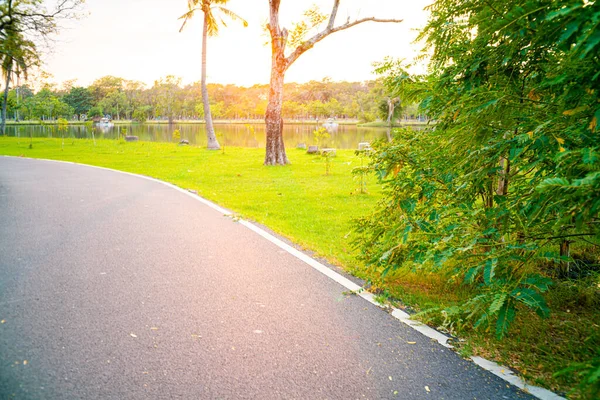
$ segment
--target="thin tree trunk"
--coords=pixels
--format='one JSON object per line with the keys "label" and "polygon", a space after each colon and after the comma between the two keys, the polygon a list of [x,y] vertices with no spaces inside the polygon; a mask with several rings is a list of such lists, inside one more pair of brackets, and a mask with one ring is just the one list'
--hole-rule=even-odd
{"label": "thin tree trunk", "polygon": [[205,12],[204,15],[203,33],[202,42],[202,60],[201,83],[201,88],[206,132],[207,136],[207,148],[211,150],[219,150],[220,146],[215,134],[210,108],[206,79],[206,69],[207,65],[206,61],[207,51],[208,21]]}
{"label": "thin tree trunk", "polygon": [[7,108],[7,104],[9,89],[11,77],[11,71],[9,68],[6,74],[6,80],[5,84],[6,84],[4,92],[2,105],[1,128],[1,132],[2,136],[4,136],[6,131],[6,126]]}
{"label": "thin tree trunk", "polygon": [[500,157],[499,163],[500,171],[500,175],[498,180],[498,184],[496,193],[500,196],[506,196],[508,192],[508,176],[510,172],[510,161],[504,157]]}
{"label": "thin tree trunk", "polygon": [[[563,257],[570,257],[570,241],[567,240],[563,240],[560,244],[560,256]],[[570,262],[568,261],[561,261],[561,274],[565,277],[567,277],[570,271]]]}
{"label": "thin tree trunk", "polygon": [[387,98],[388,108],[388,114],[387,121],[388,127],[390,127],[391,129],[392,124],[392,120],[395,109],[395,104],[393,99],[389,98]]}

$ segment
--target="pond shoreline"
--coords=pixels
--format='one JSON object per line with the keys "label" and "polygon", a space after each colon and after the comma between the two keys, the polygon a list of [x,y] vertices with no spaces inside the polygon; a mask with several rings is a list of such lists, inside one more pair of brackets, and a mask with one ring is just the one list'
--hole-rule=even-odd
{"label": "pond shoreline", "polygon": [[[354,120],[337,120],[336,123],[346,126],[355,126],[363,128],[388,128],[387,122],[379,121],[364,123]],[[6,120],[6,126],[35,126],[56,125],[59,123],[55,120],[49,121],[14,121]],[[142,123],[131,120],[116,120],[112,121],[115,125],[169,125],[168,121],[157,120],[147,121]],[[213,124],[238,124],[245,125],[264,124],[264,120],[214,120]],[[315,125],[324,123],[327,120],[284,120],[284,124],[291,125]],[[409,120],[407,121],[401,121],[392,125],[392,127],[417,126],[424,126],[428,124],[426,121]],[[186,124],[203,125],[206,123],[202,120],[174,120],[172,124],[184,125]],[[69,125],[82,125],[89,124],[89,121],[68,121]]]}
{"label": "pond shoreline", "polygon": [[[151,122],[143,124],[120,121],[109,126],[105,126],[89,123],[77,123],[66,125],[53,124],[48,122],[28,124],[23,123],[7,125],[6,135],[10,137],[43,137],[47,138],[58,137],[85,139],[118,139],[124,136],[136,136],[139,141],[158,142],[178,142],[183,139],[192,145],[202,147],[206,145],[206,125],[197,121],[193,123],[181,123],[177,122],[172,124]],[[373,126],[364,127],[354,124],[341,124],[329,131],[329,137],[318,140],[313,133],[322,124],[289,122],[284,125],[283,132],[284,138],[289,147],[305,147],[311,145],[341,149],[357,149],[359,143],[370,142],[388,137],[389,128]],[[266,127],[263,122],[231,123],[221,121],[215,125],[215,130],[219,143],[226,147],[233,146],[255,148],[264,148],[266,139]],[[412,129],[422,129],[422,126],[413,126]]]}

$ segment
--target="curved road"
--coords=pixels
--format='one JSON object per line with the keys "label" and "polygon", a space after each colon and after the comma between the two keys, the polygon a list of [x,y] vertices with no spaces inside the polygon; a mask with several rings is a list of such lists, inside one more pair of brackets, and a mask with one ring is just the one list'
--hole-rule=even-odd
{"label": "curved road", "polygon": [[240,224],[187,195],[159,183],[107,170],[47,161],[0,157],[0,398],[31,399],[277,399],[509,399],[532,398],[415,331],[359,297],[344,295],[344,288]]}

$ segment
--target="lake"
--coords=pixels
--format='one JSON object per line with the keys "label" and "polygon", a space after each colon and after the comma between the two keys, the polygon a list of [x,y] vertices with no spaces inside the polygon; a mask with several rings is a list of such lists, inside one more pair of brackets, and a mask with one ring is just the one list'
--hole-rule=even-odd
{"label": "lake", "polygon": [[[186,139],[193,145],[206,146],[206,136],[204,124],[131,124],[108,127],[93,127],[82,125],[69,125],[64,132],[65,137],[92,139],[92,132],[96,139],[116,139],[119,132],[124,132],[128,135],[138,136],[141,141],[164,142],[175,142],[171,135],[175,129],[180,129],[181,139]],[[254,123],[247,124],[240,123],[236,124],[215,124],[215,129],[220,145],[237,147],[260,148],[265,147],[265,125]],[[339,125],[336,132],[331,132],[331,138],[322,141],[321,147],[332,147],[342,149],[356,149],[359,142],[371,142],[377,139],[387,137],[387,128],[372,128],[358,127],[354,125]],[[298,143],[315,144],[313,132],[318,125],[298,124],[285,124],[284,129],[284,140],[287,148],[297,147]],[[9,136],[30,137],[62,137],[57,125],[8,125],[5,132]]]}

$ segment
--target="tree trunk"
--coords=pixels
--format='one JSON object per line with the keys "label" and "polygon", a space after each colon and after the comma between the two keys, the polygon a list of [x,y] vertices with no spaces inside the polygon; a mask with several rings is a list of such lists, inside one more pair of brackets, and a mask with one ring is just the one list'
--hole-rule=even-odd
{"label": "tree trunk", "polygon": [[395,103],[393,99],[389,98],[387,98],[388,108],[388,114],[387,121],[388,127],[390,127],[391,129],[392,123],[394,121],[392,121],[395,109]]}
{"label": "tree trunk", "polygon": [[264,165],[284,165],[289,164],[285,149],[283,138],[283,121],[282,114],[283,86],[285,70],[279,67],[273,66],[271,76],[268,107],[267,107],[265,120],[266,124],[266,151]]}
{"label": "tree trunk", "polygon": [[[560,244],[560,256],[566,258],[570,257],[570,244],[571,242],[567,240],[563,240]],[[561,269],[560,273],[564,277],[568,277],[570,270],[570,262],[568,261],[561,261],[560,265]]]}
{"label": "tree trunk", "polygon": [[202,41],[202,60],[201,83],[201,88],[206,132],[207,136],[207,148],[211,150],[219,150],[220,146],[215,134],[210,108],[206,79],[206,70],[207,64],[206,60],[207,52],[208,22],[206,12],[204,14],[203,34]]}
{"label": "tree trunk", "polygon": [[5,84],[6,84],[4,92],[2,105],[1,126],[1,135],[4,136],[6,131],[7,104],[9,89],[11,77],[11,71],[9,68],[6,74],[6,80]]}
{"label": "tree trunk", "polygon": [[500,171],[500,175],[498,181],[497,191],[497,195],[502,196],[506,196],[508,191],[508,176],[510,172],[510,163],[508,159],[504,157],[500,157],[499,163]]}
{"label": "tree trunk", "polygon": [[284,165],[289,164],[285,149],[283,138],[283,123],[282,110],[284,83],[284,79],[288,64],[284,54],[287,38],[287,30],[280,28],[278,18],[279,0],[271,0],[270,3],[271,8],[269,28],[271,36],[272,58],[269,97],[265,116],[266,130],[266,151],[264,165]]}
{"label": "tree trunk", "polygon": [[287,68],[295,62],[301,55],[330,34],[344,30],[365,22],[386,22],[397,23],[403,21],[392,19],[381,19],[373,17],[362,18],[352,21],[348,20],[343,24],[335,26],[335,22],[340,0],[334,0],[327,27],[301,43],[285,58],[285,51],[288,33],[285,28],[281,28],[279,22],[279,9],[281,0],[269,0],[269,21],[267,25],[271,38],[272,54],[271,79],[268,104],[265,117],[266,127],[266,146],[265,165],[284,165],[289,163],[285,150],[282,134],[283,130],[282,107],[284,77]]}

